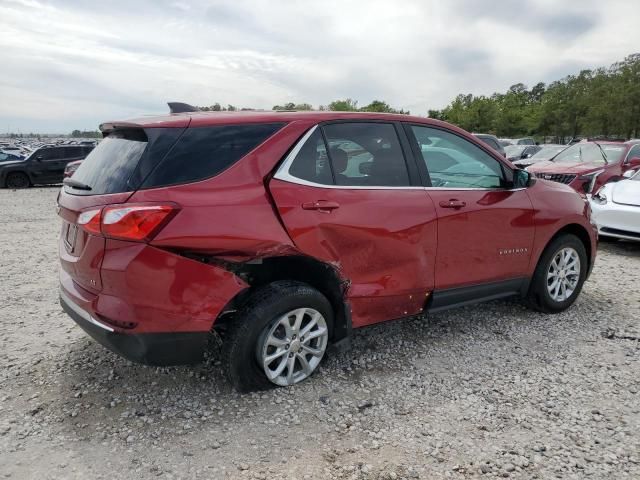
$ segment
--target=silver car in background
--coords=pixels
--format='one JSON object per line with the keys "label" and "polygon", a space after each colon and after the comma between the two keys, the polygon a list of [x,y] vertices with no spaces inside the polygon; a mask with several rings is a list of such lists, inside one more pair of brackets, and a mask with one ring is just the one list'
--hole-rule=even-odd
{"label": "silver car in background", "polygon": [[629,171],[624,174],[626,178],[618,182],[608,183],[603,186],[591,197],[592,219],[597,224],[599,236],[603,236],[629,240],[640,241],[640,171]]}

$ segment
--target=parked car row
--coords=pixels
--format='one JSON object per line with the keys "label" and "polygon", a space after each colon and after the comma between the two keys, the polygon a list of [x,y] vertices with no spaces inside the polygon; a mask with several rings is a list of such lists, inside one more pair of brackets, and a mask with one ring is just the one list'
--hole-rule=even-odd
{"label": "parked car row", "polygon": [[515,165],[521,168],[525,168],[533,164],[549,160],[568,147],[566,145],[548,144],[541,145],[527,148],[534,148],[538,149],[534,153],[524,152],[521,154],[519,159],[515,158],[512,161]]}
{"label": "parked car row", "polygon": [[29,155],[24,158],[4,159],[0,158],[0,186],[8,188],[26,188],[32,185],[61,183],[65,175],[65,169],[69,163],[84,159],[94,149],[94,145],[73,145],[51,146],[46,145],[36,149]]}
{"label": "parked car row", "polygon": [[562,183],[569,185],[577,191],[589,194],[596,192],[599,188],[607,183],[621,180],[628,171],[634,172],[640,169],[640,142],[631,141],[623,142],[605,142],[584,141],[574,144],[564,149],[548,160],[534,163],[525,169],[534,173],[537,177]]}

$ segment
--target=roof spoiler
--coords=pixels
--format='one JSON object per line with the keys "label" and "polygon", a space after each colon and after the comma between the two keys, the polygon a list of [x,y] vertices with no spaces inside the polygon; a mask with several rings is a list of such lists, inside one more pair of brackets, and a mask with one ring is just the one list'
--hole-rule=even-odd
{"label": "roof spoiler", "polygon": [[170,113],[178,113],[195,112],[200,111],[199,108],[193,106],[185,103],[179,102],[167,102],[170,109]]}

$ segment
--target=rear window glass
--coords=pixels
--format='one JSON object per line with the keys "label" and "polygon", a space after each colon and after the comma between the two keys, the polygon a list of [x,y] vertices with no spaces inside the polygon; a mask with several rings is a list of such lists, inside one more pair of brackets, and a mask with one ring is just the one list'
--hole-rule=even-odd
{"label": "rear window glass", "polygon": [[143,130],[137,129],[123,130],[112,133],[103,139],[100,143],[87,157],[74,174],[74,179],[91,187],[90,191],[82,191],[71,188],[66,188],[71,193],[88,195],[122,192],[130,190],[128,180],[136,168],[141,157],[147,146],[147,137]]}
{"label": "rear window glass", "polygon": [[251,124],[188,128],[169,152],[163,161],[154,169],[141,186],[147,188],[198,181],[214,176],[232,165],[272,135],[284,125],[283,123],[272,123],[270,124]]}

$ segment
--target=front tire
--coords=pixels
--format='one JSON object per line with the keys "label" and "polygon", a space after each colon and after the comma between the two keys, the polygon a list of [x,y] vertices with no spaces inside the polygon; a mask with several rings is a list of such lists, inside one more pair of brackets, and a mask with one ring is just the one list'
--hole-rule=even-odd
{"label": "front tire", "polygon": [[276,386],[290,386],[305,380],[315,372],[325,354],[333,323],[333,311],[330,303],[319,291],[301,282],[287,281],[277,281],[259,288],[251,295],[228,326],[222,346],[222,359],[228,379],[235,389],[242,392],[267,389]]}
{"label": "front tire", "polygon": [[552,241],[546,248],[540,258],[530,285],[527,297],[528,304],[534,309],[546,313],[559,313],[570,307],[576,300],[582,288],[588,269],[588,259],[584,245],[579,238],[571,234],[563,234]]}
{"label": "front tire", "polygon": [[28,176],[22,172],[12,172],[7,175],[5,182],[5,187],[12,189],[19,189],[28,188],[31,183]]}

